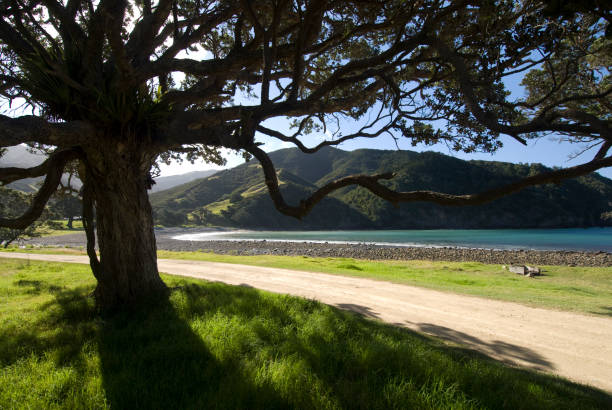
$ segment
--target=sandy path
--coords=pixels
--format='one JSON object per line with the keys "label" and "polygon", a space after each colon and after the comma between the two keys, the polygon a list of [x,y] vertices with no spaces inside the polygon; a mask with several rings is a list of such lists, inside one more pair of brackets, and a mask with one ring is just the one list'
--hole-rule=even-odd
{"label": "sandy path", "polygon": [[[472,348],[505,362],[558,375],[612,392],[612,319],[529,307],[517,304],[459,295],[375,280],[242,265],[194,261],[159,259],[158,263],[160,272],[252,287],[278,293],[285,293],[315,299],[328,304],[358,312],[366,316],[440,337]],[[0,257],[78,263],[89,263],[85,256],[0,253]]]}

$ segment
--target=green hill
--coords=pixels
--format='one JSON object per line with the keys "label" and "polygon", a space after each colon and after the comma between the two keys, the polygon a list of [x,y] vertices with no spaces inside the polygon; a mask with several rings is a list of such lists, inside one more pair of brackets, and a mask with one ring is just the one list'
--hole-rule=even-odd
{"label": "green hill", "polygon": [[[529,188],[486,205],[466,207],[445,207],[428,203],[406,203],[396,207],[361,188],[348,187],[336,192],[317,206],[302,222],[283,215],[275,210],[267,192],[260,166],[254,160],[229,170],[221,171],[211,176],[150,195],[157,222],[164,225],[196,224],[268,229],[335,229],[486,228],[573,227],[610,225],[612,221],[602,216],[612,210],[612,181],[598,174],[594,174],[561,183]],[[484,161],[465,161],[434,152],[389,151],[364,149],[349,152],[327,147],[316,154],[304,154],[296,149],[284,149],[269,154],[277,168],[282,191],[289,203],[296,203],[318,187],[334,179],[353,174],[395,171],[397,176],[387,183],[393,189],[404,191],[425,189],[451,193],[475,193],[548,169],[540,164],[527,165]]]}

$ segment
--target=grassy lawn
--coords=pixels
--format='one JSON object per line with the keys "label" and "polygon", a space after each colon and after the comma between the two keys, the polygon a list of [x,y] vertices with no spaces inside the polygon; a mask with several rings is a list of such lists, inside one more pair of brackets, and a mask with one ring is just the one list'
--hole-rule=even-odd
{"label": "grassy lawn", "polygon": [[[457,293],[521,303],[530,306],[608,316],[612,316],[612,267],[601,268],[556,266],[544,266],[543,276],[535,278],[526,278],[501,269],[501,265],[490,265],[474,262],[391,261],[372,261],[343,258],[313,258],[309,257],[264,255],[253,256],[222,255],[205,252],[182,252],[158,251],[158,257],[163,258],[197,260],[273,267],[369,278]],[[85,254],[84,250],[72,248],[23,248],[12,247],[1,251],[18,252]]]}
{"label": "grassy lawn", "polygon": [[163,258],[198,260],[274,267],[370,278],[446,291],[520,303],[532,306],[612,316],[612,267],[600,268],[584,267],[544,266],[543,276],[535,278],[526,278],[501,269],[501,265],[491,265],[475,262],[390,261],[372,261],[342,258],[320,258],[268,255],[252,256],[221,255],[202,252],[180,252],[158,251],[158,257]]}
{"label": "grassy lawn", "polygon": [[511,409],[612,408],[612,397],[604,393],[557,378],[507,367],[484,357],[399,328],[366,319],[310,300],[277,295],[246,288],[164,276],[164,280],[174,288],[168,300],[158,306],[108,317],[96,315],[90,295],[95,282],[87,266],[0,259],[0,408],[359,408],[376,409],[405,408],[506,408]]}

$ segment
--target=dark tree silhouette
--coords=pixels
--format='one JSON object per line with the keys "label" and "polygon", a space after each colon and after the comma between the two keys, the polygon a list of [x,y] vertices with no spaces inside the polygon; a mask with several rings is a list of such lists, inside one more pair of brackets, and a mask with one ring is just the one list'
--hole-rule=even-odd
{"label": "dark tree silhouette", "polygon": [[72,193],[68,193],[66,194],[60,195],[54,200],[50,207],[51,211],[55,213],[58,217],[67,219],[67,229],[73,229],[73,222],[75,218],[80,216],[82,211],[82,203],[79,197]]}
{"label": "dark tree silhouette", "polygon": [[[47,175],[29,210],[18,218],[0,218],[0,227],[23,228],[34,222],[57,187],[65,166],[75,166],[83,183],[83,217],[92,269],[98,283],[95,295],[101,309],[118,308],[166,290],[157,270],[155,237],[147,192],[157,163],[185,155],[222,163],[219,148],[235,149],[260,161],[275,207],[282,213],[300,218],[328,193],[354,183],[391,202],[428,201],[450,205],[481,204],[530,185],[557,182],[611,165],[610,94],[611,40],[606,36],[609,14],[605,7],[561,9],[554,2],[494,0],[479,1],[399,0],[328,1],[320,0],[158,0],[63,0],[9,0],[0,2],[0,92],[6,102],[26,101],[34,115],[0,116],[0,148],[23,143],[53,149],[46,162],[30,169],[4,168],[0,172],[3,184],[22,178]],[[393,192],[383,182],[394,174],[350,176],[327,184],[297,205],[288,205],[280,193],[275,167],[257,142],[260,134],[288,142],[309,153],[356,138],[376,138],[384,134],[426,144],[445,142],[458,151],[495,151],[503,133],[521,142],[552,132],[594,148],[598,153],[583,165],[538,175],[483,193],[456,195],[432,192]],[[348,135],[337,128],[332,137],[311,148],[303,142],[304,135],[331,130],[338,119],[358,119],[364,127]],[[503,81],[510,76],[521,77],[528,95],[516,100],[510,98]],[[292,121],[295,132],[289,136],[271,128],[269,119],[282,117]],[[95,252],[96,234],[100,253]]]}

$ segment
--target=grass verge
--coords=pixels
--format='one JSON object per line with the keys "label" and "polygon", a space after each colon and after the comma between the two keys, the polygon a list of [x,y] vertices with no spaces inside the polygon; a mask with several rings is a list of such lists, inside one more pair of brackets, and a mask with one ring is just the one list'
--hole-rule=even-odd
{"label": "grass verge", "polygon": [[[251,256],[223,255],[206,252],[176,252],[159,250],[158,258],[196,260],[281,268],[368,278],[462,294],[520,303],[530,306],[607,316],[612,316],[612,267],[588,267],[544,266],[543,276],[535,278],[528,278],[513,274],[501,269],[501,265],[494,265],[472,262],[394,261],[373,261],[345,258],[316,258],[301,256],[285,256],[267,255]],[[73,248],[25,248],[11,247],[3,251],[15,252],[85,254],[85,250]]]}
{"label": "grass verge", "polygon": [[451,347],[407,330],[376,322],[309,300],[276,295],[247,288],[163,276],[174,289],[169,299],[154,307],[103,318],[97,316],[90,296],[95,282],[87,266],[0,259],[0,408],[369,408],[448,408],[461,409],[484,408],[534,409],[583,408],[611,408],[612,397],[602,392],[557,378],[507,367],[478,354]]}

